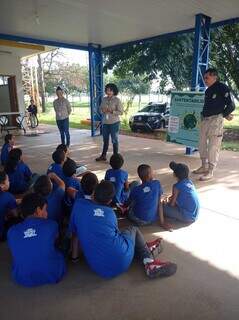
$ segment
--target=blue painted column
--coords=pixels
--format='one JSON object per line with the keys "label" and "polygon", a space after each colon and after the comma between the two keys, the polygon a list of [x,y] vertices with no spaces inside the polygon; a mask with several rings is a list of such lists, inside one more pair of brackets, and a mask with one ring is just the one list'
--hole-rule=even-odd
{"label": "blue painted column", "polygon": [[[210,34],[210,30],[211,18],[205,15],[201,14],[197,14],[195,18],[195,27],[194,46],[193,63],[192,68],[192,72],[191,91],[205,91],[206,88],[203,77],[205,71],[208,67],[209,56]],[[189,155],[193,153],[195,149],[191,147],[186,147],[186,154]]]}
{"label": "blue painted column", "polygon": [[91,121],[91,136],[101,135],[101,115],[99,111],[99,107],[103,96],[103,64],[101,46],[93,44],[88,44],[89,58],[89,75],[90,95],[90,99]]}

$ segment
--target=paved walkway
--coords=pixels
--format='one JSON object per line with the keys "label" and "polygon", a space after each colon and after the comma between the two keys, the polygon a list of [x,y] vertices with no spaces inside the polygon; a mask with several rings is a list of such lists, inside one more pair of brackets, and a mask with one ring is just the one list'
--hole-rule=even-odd
{"label": "paved walkway", "polygon": [[[91,272],[83,260],[76,264],[68,264],[68,274],[62,282],[54,286],[48,286],[32,289],[25,289],[14,284],[10,277],[10,256],[5,243],[0,245],[0,320],[22,319],[26,320],[45,319],[69,320],[80,319],[100,319],[161,320],[202,319],[206,320],[239,319],[239,307],[238,303],[239,289],[239,257],[238,253],[239,233],[239,212],[238,208],[239,190],[239,153],[222,151],[219,166],[214,179],[207,183],[198,181],[193,177],[198,189],[202,206],[199,219],[194,225],[185,228],[176,224],[173,233],[163,231],[157,225],[143,228],[143,232],[148,240],[159,235],[165,239],[164,251],[161,258],[177,261],[178,271],[175,276],[167,279],[148,280],[145,276],[142,268],[136,261],[128,272],[112,280],[103,280]],[[124,136],[120,136],[120,148],[125,160],[125,167],[128,171],[131,179],[135,179],[137,166],[141,163],[148,163],[154,168],[156,177],[160,179],[166,193],[170,192],[171,186],[174,180],[167,164],[173,160],[187,163],[192,170],[199,165],[198,155],[188,157],[184,155],[184,148],[178,145],[164,143],[160,141]],[[17,143],[23,150],[27,160],[33,170],[39,172],[44,172],[51,161],[51,153],[59,142],[58,134],[53,127],[48,126],[42,129],[50,132],[34,137],[16,137]],[[71,156],[78,161],[84,163],[102,179],[109,164],[97,163],[93,160],[99,154],[101,145],[101,137],[91,138],[87,130],[72,130],[72,141]]]}

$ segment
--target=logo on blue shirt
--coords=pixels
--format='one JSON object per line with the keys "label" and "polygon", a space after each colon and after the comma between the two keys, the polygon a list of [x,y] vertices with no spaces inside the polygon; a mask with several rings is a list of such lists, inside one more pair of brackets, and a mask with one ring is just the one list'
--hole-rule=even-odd
{"label": "logo on blue shirt", "polygon": [[146,193],[150,192],[151,191],[150,187],[147,186],[143,188],[143,192]]}
{"label": "logo on blue shirt", "polygon": [[94,209],[94,216],[100,217],[104,217],[104,211],[102,209],[98,208]]}
{"label": "logo on blue shirt", "polygon": [[30,238],[38,236],[37,235],[36,230],[32,228],[28,228],[25,232],[24,230],[24,240],[26,238]]}

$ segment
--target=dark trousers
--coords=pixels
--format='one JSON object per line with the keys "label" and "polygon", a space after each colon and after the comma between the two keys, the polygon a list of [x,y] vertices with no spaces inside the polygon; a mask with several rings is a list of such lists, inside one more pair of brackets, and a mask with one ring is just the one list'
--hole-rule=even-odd
{"label": "dark trousers", "polygon": [[118,141],[119,130],[120,126],[120,122],[116,122],[118,123],[110,124],[103,124],[102,130],[103,140],[103,148],[102,155],[106,156],[108,150],[109,144],[109,139],[111,135],[111,139],[113,146],[113,153],[116,154],[118,153],[119,144]]}
{"label": "dark trousers", "polygon": [[143,235],[140,230],[136,227],[132,226],[130,226],[123,231],[122,234],[128,237],[130,237],[133,242],[135,246],[135,256],[141,260],[143,262],[144,259],[147,258],[153,259],[153,257],[144,239]]}
{"label": "dark trousers", "polygon": [[58,120],[56,121],[61,137],[61,143],[66,145],[68,146],[70,145],[70,141],[69,124],[69,118],[67,118],[62,120]]}

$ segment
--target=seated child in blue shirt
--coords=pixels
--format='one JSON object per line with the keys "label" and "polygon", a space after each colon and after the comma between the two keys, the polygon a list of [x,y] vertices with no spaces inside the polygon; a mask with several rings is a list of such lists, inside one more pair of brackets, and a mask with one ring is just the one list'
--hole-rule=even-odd
{"label": "seated child in blue shirt", "polygon": [[163,213],[165,217],[171,218],[186,223],[191,223],[197,220],[199,209],[199,200],[197,192],[193,183],[189,178],[189,169],[187,165],[180,163],[170,162],[169,167],[172,169],[177,180],[177,183],[173,185],[172,191],[172,195],[164,201],[163,208]]}
{"label": "seated child in blue shirt", "polygon": [[[59,178],[54,172],[51,172],[47,175],[43,175],[39,177],[36,181],[34,185],[34,191],[44,197],[47,201],[47,207],[48,219],[51,219],[59,223],[62,222],[63,216],[63,202],[65,194],[65,185],[64,181]],[[53,183],[54,183],[56,187],[54,189],[53,187]]]}
{"label": "seated child in blue shirt", "polygon": [[[75,201],[74,206],[77,206],[77,201],[78,203],[79,199],[87,199],[88,201],[92,201],[93,199],[93,194],[95,190],[95,189],[99,182],[97,177],[94,173],[90,172],[86,172],[88,173],[85,173],[81,180],[81,186],[83,194],[83,197],[77,197],[77,199]],[[72,261],[74,262],[78,261],[79,257],[79,245],[77,237],[74,233],[72,236]]]}
{"label": "seated child in blue shirt", "polygon": [[161,196],[163,192],[161,185],[159,181],[153,179],[153,174],[152,170],[150,166],[146,164],[142,164],[137,168],[138,175],[142,182],[140,185],[136,186],[131,190],[129,198],[126,205],[129,205],[129,219],[135,223],[139,225],[147,225],[152,223],[158,220],[160,215],[160,202]]}
{"label": "seated child in blue shirt", "polygon": [[[96,186],[94,193],[94,202],[87,199],[78,199],[75,203],[71,216],[70,227],[72,233],[76,233],[82,248],[84,256],[90,268],[100,276],[106,278],[112,278],[128,270],[135,254],[143,264],[145,269],[146,275],[151,278],[155,278],[161,276],[169,276],[175,273],[177,268],[175,264],[170,262],[163,262],[154,258],[152,252],[155,247],[151,243],[146,243],[140,230],[136,227],[130,227],[121,232],[118,227],[117,219],[112,208],[109,206],[115,194],[114,185],[108,181],[103,181]],[[159,242],[158,238],[153,243]]]}
{"label": "seated child in blue shirt", "polygon": [[[87,167],[84,165],[76,163],[77,168],[76,171],[76,176],[80,176],[84,174],[87,170]],[[69,153],[69,148],[68,146],[64,144],[61,144],[57,146],[56,150],[62,150],[64,151],[66,156],[66,160],[71,159],[69,156],[70,152]]]}
{"label": "seated child in blue shirt", "polygon": [[[66,191],[65,203],[67,207],[68,212],[70,212],[74,203],[75,197],[82,197],[84,195],[83,194],[80,181],[76,176],[76,169],[77,167],[75,161],[69,158],[64,162],[63,168],[64,179]],[[76,195],[77,192],[77,196]]]}
{"label": "seated child in blue shirt", "polygon": [[17,216],[17,212],[16,211],[17,205],[15,197],[9,192],[8,193],[9,185],[9,180],[7,175],[4,171],[0,171],[0,240],[4,240],[5,236],[5,233],[6,221],[12,218]]}
{"label": "seated child in blue shirt", "polygon": [[60,179],[64,180],[63,167],[63,165],[66,159],[66,155],[65,155],[64,151],[59,149],[60,150],[55,150],[52,155],[52,160],[53,158],[54,163],[53,163],[48,167],[47,174],[51,172],[54,172]]}
{"label": "seated child in blue shirt", "polygon": [[125,202],[128,198],[129,194],[129,190],[128,173],[120,168],[124,165],[124,160],[121,154],[113,154],[110,159],[110,164],[112,168],[107,170],[105,175],[105,179],[106,181],[110,181],[114,184],[116,193],[115,194],[113,201],[114,204],[124,204]]}
{"label": "seated child in blue shirt", "polygon": [[30,169],[24,162],[22,156],[22,150],[18,148],[14,148],[9,152],[9,156],[5,166],[5,171],[8,175],[10,183],[10,186],[9,191],[14,194],[20,194],[26,192],[31,184],[33,175]]}
{"label": "seated child in blue shirt", "polygon": [[29,287],[39,286],[40,285],[56,283],[60,281],[66,272],[66,268],[64,258],[62,254],[55,246],[55,242],[58,236],[58,226],[56,222],[47,218],[47,204],[45,199],[36,193],[32,193],[25,196],[22,201],[21,208],[22,214],[25,218],[24,221],[10,228],[7,235],[8,243],[13,258],[12,271],[13,279],[19,284]]}
{"label": "seated child in blue shirt", "polygon": [[15,142],[14,140],[14,136],[11,134],[7,134],[5,137],[5,142],[3,146],[2,145],[1,156],[1,162],[2,166],[5,166],[6,162],[7,162],[9,153],[13,148]]}

